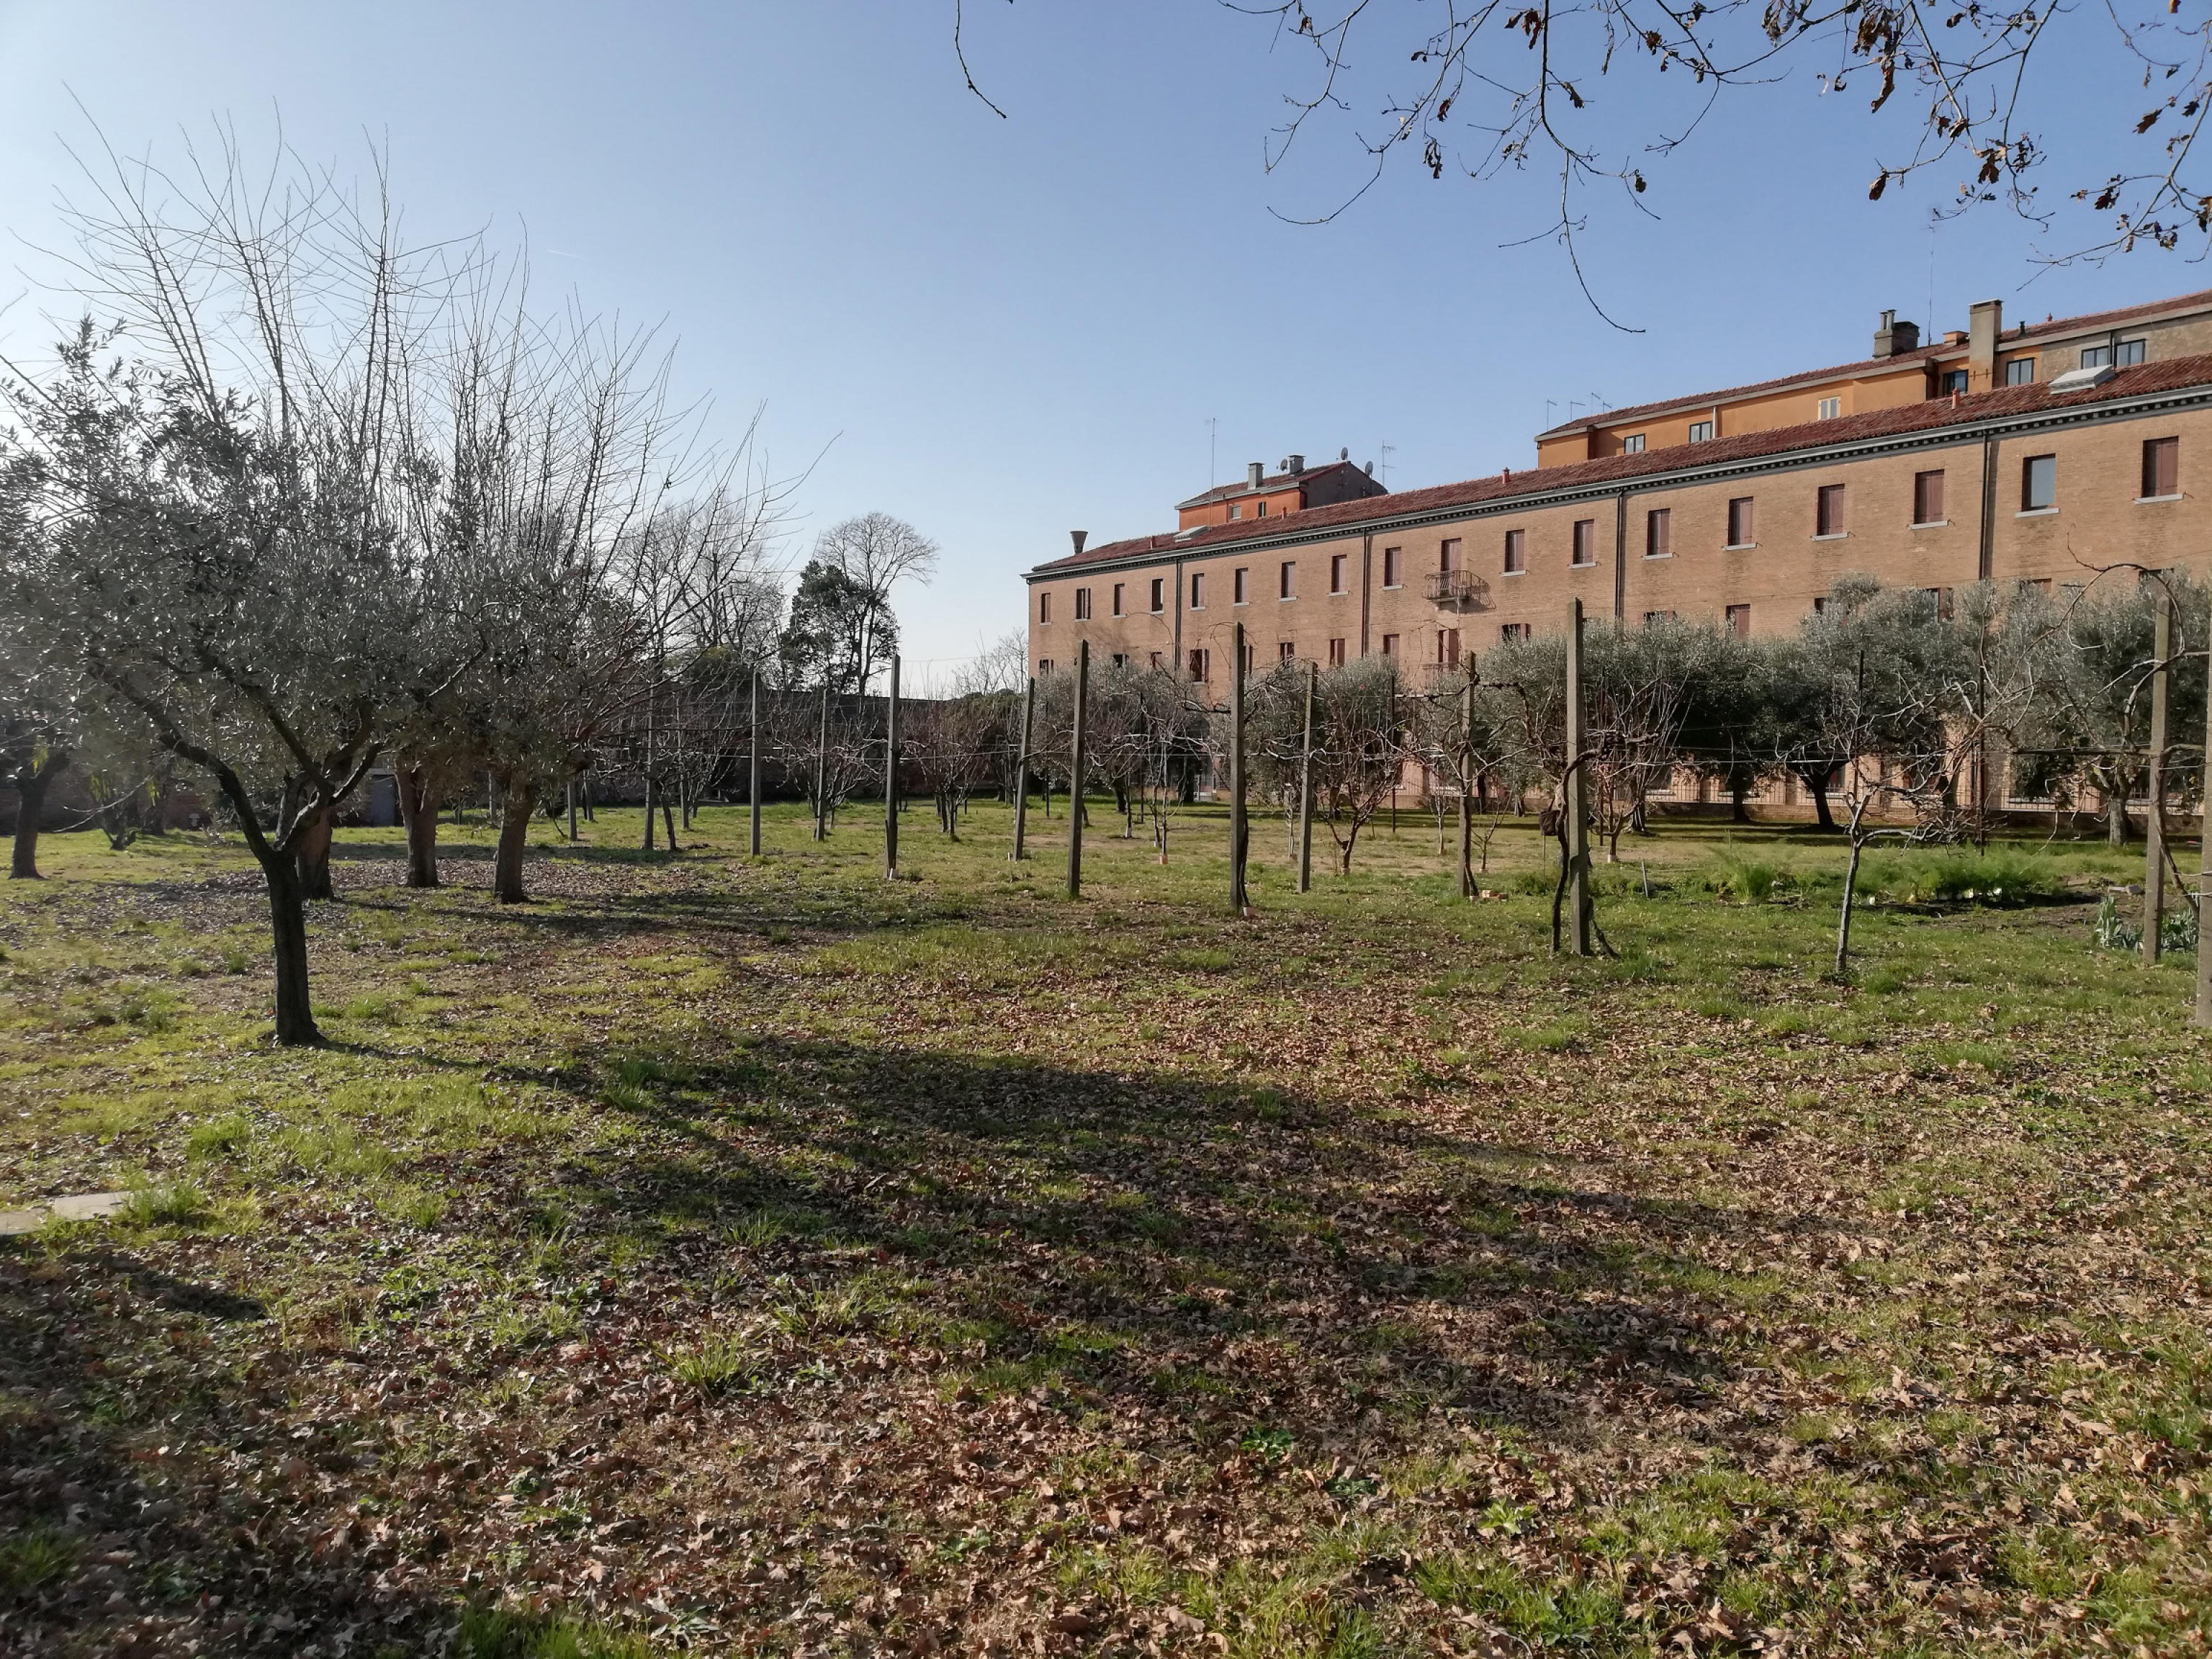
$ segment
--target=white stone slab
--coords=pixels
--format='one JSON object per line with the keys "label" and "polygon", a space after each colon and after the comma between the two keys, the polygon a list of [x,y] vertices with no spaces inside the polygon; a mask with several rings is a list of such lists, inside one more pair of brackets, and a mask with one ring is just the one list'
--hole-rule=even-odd
{"label": "white stone slab", "polygon": [[68,1195],[27,1210],[0,1212],[0,1237],[21,1235],[36,1231],[51,1219],[76,1220],[101,1218],[112,1214],[129,1201],[129,1192],[116,1191]]}

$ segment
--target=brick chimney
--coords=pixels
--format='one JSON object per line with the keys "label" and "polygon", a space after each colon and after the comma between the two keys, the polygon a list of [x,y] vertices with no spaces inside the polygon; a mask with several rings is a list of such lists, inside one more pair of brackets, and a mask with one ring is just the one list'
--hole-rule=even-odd
{"label": "brick chimney", "polygon": [[1898,322],[1893,308],[1881,312],[1880,326],[1874,337],[1873,356],[1878,360],[1916,350],[1919,344],[1919,331],[1917,325],[1909,321]]}
{"label": "brick chimney", "polygon": [[1287,458],[1283,464],[1283,470],[1290,476],[1295,477],[1302,475],[1304,470],[1304,458],[1302,454],[1293,453]]}
{"label": "brick chimney", "polygon": [[1087,538],[1087,530],[1073,530],[1070,532],[1073,556],[1079,556],[1084,550]]}
{"label": "brick chimney", "polygon": [[1976,392],[1990,390],[1996,383],[1996,350],[2002,328],[2002,310],[2001,299],[1974,303],[1970,308],[1968,389]]}

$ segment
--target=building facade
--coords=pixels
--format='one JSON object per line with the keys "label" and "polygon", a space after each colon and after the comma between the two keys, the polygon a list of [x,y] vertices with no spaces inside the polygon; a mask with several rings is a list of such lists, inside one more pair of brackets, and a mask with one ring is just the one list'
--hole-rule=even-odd
{"label": "building facade", "polygon": [[1885,317],[1875,357],[1834,369],[1604,416],[1540,434],[1537,469],[1387,494],[1343,460],[1309,496],[1289,468],[1181,502],[1178,530],[1079,549],[1028,572],[1030,666],[1042,675],[1071,662],[1085,639],[1095,656],[1175,670],[1200,683],[1222,683],[1237,623],[1255,668],[1280,657],[1336,665],[1373,653],[1396,658],[1410,677],[1516,635],[1559,629],[1574,598],[1590,617],[1708,618],[1747,635],[1792,631],[1846,573],[1938,593],[1987,579],[2066,586],[2115,564],[2203,568],[2212,549],[2212,493],[2193,489],[2212,466],[2212,295],[2007,331],[1996,302],[1974,307],[1972,328],[1923,348],[1911,325]]}

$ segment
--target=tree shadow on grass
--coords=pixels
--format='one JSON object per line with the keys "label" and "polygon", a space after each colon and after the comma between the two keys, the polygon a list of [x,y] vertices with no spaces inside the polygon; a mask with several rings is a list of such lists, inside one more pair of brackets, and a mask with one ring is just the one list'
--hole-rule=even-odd
{"label": "tree shadow on grass", "polygon": [[981,1343],[979,1375],[1007,1385],[1042,1379],[1170,1412],[1200,1364],[1199,1422],[1255,1426],[1294,1410],[1322,1441],[1358,1438],[1365,1415],[1466,1412],[1548,1436],[1578,1437],[1622,1409],[1690,1399],[1726,1382],[1731,1365],[1725,1331],[1741,1315],[1684,1245],[1776,1224],[1772,1217],[1645,1206],[1547,1179],[1535,1151],[1447,1134],[1407,1114],[1381,1115],[1276,1089],[830,1042],[761,1041],[722,1058],[637,1052],[568,1072],[567,1086],[660,1132],[615,1159],[571,1159],[556,1169],[557,1196],[580,1229],[658,1229],[691,1272],[709,1272],[728,1238],[782,1231],[793,1263],[819,1256],[823,1240],[896,1257],[926,1281],[918,1316]]}
{"label": "tree shadow on grass", "polygon": [[[1241,1083],[830,1041],[761,1040],[734,1047],[630,1050],[538,1074],[622,1129],[566,1154],[490,1143],[442,1171],[465,1196],[437,1226],[448,1256],[497,1284],[559,1275],[599,1287],[569,1349],[526,1321],[450,1325],[431,1343],[402,1323],[342,1321],[323,1341],[276,1340],[255,1298],[194,1276],[190,1243],[0,1253],[0,1550],[43,1535],[65,1564],[0,1608],[0,1650],[90,1647],[151,1618],[161,1645],[243,1652],[416,1649],[451,1622],[459,1596],[505,1592],[638,1615],[648,1597],[708,1606],[741,1630],[792,1613],[811,1592],[808,1575],[679,1582],[643,1576],[700,1502],[641,1450],[626,1489],[592,1495],[595,1520],[627,1508],[639,1530],[591,1539],[514,1530],[537,1470],[649,1422],[642,1448],[755,1443],[778,1458],[845,1416],[872,1417],[885,1377],[926,1397],[1009,1403],[1098,1425],[1156,1469],[1281,1459],[1354,1498],[1392,1461],[1439,1455],[1482,1429],[1540,1450],[1586,1440],[1610,1421],[1685,1413],[1731,1377],[1740,1308],[1691,1254],[1717,1234],[1772,1224],[1761,1215],[1626,1202],[1534,1149],[1453,1133],[1413,1115]],[[970,1453],[925,1436],[900,1459],[864,1460],[842,1475],[836,1502],[848,1516],[911,1513],[916,1457],[981,1458],[1013,1492],[1054,1475],[1052,1436]],[[428,1487],[387,1449],[450,1436],[447,1406],[571,1364],[605,1367],[607,1394],[530,1393]],[[768,1333],[733,1396],[678,1388],[672,1353],[732,1324]],[[803,1558],[836,1541],[838,1522],[804,1506],[770,1524]],[[905,1580],[925,1595],[992,1561],[962,1547]],[[389,1259],[368,1255],[353,1271],[371,1301]],[[556,1248],[564,1265],[514,1272],[533,1248]],[[994,1549],[1018,1559],[1022,1510]]]}

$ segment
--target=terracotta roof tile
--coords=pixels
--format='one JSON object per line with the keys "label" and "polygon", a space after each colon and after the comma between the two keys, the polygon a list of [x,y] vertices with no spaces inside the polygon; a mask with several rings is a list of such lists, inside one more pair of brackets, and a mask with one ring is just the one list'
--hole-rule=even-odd
{"label": "terracotta roof tile", "polygon": [[1340,460],[1307,468],[1302,473],[1283,473],[1264,476],[1255,492],[1249,482],[1242,481],[1227,485],[1217,486],[1176,504],[1179,510],[1253,493],[1265,493],[1304,484],[1322,475],[1340,470],[1358,470],[1349,460]]}
{"label": "terracotta roof tile", "polygon": [[[1869,358],[1824,368],[1805,370],[1757,382],[1607,410],[1554,426],[1537,434],[1540,439],[1584,430],[1595,425],[1610,426],[1669,410],[1729,401],[1796,385],[1870,373],[1966,349],[1964,345],[1948,345],[1938,339],[1887,358]],[[2122,308],[2032,324],[2023,332],[2015,328],[2003,334],[1999,349],[2112,327],[2170,310],[2212,307],[2212,290]]]}
{"label": "terracotta roof tile", "polygon": [[1107,543],[1036,567],[1036,573],[1059,573],[1150,552],[1198,552],[1262,538],[1385,520],[1680,470],[2057,409],[2069,408],[2194,386],[2212,386],[2212,353],[2156,362],[2119,370],[2100,386],[2056,395],[2044,381],[1976,394],[1941,398],[1786,428],[1726,436],[1692,447],[1677,446],[1382,495],[1272,517]]}

